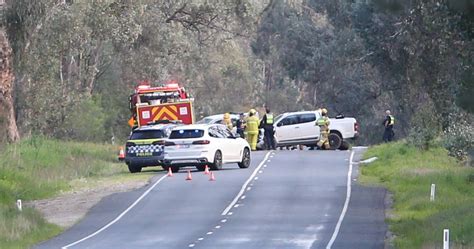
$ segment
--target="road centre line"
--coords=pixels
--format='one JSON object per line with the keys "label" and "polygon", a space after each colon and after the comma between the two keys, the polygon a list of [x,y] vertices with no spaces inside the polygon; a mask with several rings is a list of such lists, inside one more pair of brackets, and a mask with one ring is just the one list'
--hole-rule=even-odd
{"label": "road centre line", "polygon": [[113,220],[95,232],[81,239],[62,247],[62,249],[67,249],[72,246],[76,245],[82,242],[95,236],[108,228],[118,221],[125,215],[134,207],[145,197],[162,181],[166,178],[167,178],[167,175],[164,175],[159,179],[150,187],[133,203],[125,210]]}
{"label": "road centre line", "polygon": [[[247,187],[247,186],[252,180],[263,165],[268,159],[269,162],[268,158],[272,152],[272,151],[267,152],[267,153],[264,158],[257,167],[247,180],[243,185],[241,189],[237,195],[233,200],[224,210],[221,215],[225,216],[230,210],[237,202],[244,193]],[[259,178],[257,177],[256,177],[255,180]]]}
{"label": "road centre line", "polygon": [[331,249],[331,248],[337,237],[343,220],[347,211],[349,204],[351,196],[351,179],[352,175],[353,161],[354,151],[351,152],[349,163],[349,168],[347,178],[347,186],[346,199],[341,214],[337,223],[333,234],[331,238],[326,247],[326,249]]}

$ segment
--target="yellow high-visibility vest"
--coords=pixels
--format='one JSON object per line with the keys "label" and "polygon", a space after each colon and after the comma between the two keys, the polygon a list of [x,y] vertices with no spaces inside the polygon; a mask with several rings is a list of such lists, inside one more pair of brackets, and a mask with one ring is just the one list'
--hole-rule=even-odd
{"label": "yellow high-visibility vest", "polygon": [[390,125],[392,125],[393,127],[395,120],[394,116],[390,115],[389,114],[390,120],[389,126]]}
{"label": "yellow high-visibility vest", "polygon": [[274,121],[273,118],[273,114],[266,114],[266,124],[272,125]]}

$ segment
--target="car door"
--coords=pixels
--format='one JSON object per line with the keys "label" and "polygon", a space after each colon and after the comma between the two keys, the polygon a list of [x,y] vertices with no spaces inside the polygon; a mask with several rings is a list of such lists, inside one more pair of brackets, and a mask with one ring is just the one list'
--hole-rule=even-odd
{"label": "car door", "polygon": [[276,125],[275,130],[275,137],[278,143],[290,141],[296,139],[300,136],[299,131],[300,127],[299,126],[298,115],[296,114],[292,114],[285,117],[279,121]]}
{"label": "car door", "polygon": [[316,114],[314,113],[301,113],[303,114],[299,114],[299,124],[301,135],[300,139],[316,139],[319,135],[319,128],[316,124]]}
{"label": "car door", "polygon": [[239,157],[241,148],[239,148],[239,144],[236,138],[228,128],[224,126],[219,126],[219,130],[222,135],[223,136],[225,141],[223,141],[223,147],[226,151],[224,157],[226,162],[227,161],[232,161],[232,162],[236,161]]}

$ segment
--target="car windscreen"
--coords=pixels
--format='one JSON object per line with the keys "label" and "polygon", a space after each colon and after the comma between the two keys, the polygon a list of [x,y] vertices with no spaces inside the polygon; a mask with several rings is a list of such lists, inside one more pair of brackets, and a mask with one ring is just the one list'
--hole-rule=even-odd
{"label": "car windscreen", "polygon": [[181,139],[194,138],[198,138],[203,137],[204,133],[204,130],[196,129],[180,129],[178,130],[174,130],[171,132],[170,139]]}
{"label": "car windscreen", "polygon": [[142,139],[152,139],[163,138],[165,137],[165,133],[161,130],[134,130],[130,138],[131,140]]}
{"label": "car windscreen", "polygon": [[205,118],[201,120],[195,123],[199,124],[209,124],[211,123],[213,119],[211,118]]}

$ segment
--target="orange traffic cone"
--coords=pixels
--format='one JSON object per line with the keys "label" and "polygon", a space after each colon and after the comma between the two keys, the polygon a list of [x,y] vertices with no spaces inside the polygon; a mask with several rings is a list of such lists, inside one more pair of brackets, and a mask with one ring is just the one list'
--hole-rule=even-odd
{"label": "orange traffic cone", "polygon": [[204,175],[205,173],[205,175],[209,175],[210,173],[208,165],[205,165]]}
{"label": "orange traffic cone", "polygon": [[167,175],[168,177],[172,177],[173,175],[171,167],[169,167],[168,170],[168,174]]}
{"label": "orange traffic cone", "polygon": [[186,180],[192,180],[192,176],[190,170],[188,170],[188,174],[187,175]]}
{"label": "orange traffic cone", "polygon": [[216,180],[213,172],[210,172],[210,177],[209,181],[215,181]]}
{"label": "orange traffic cone", "polygon": [[125,155],[123,146],[120,146],[119,149],[119,153],[118,157],[119,161],[123,161],[125,159]]}

